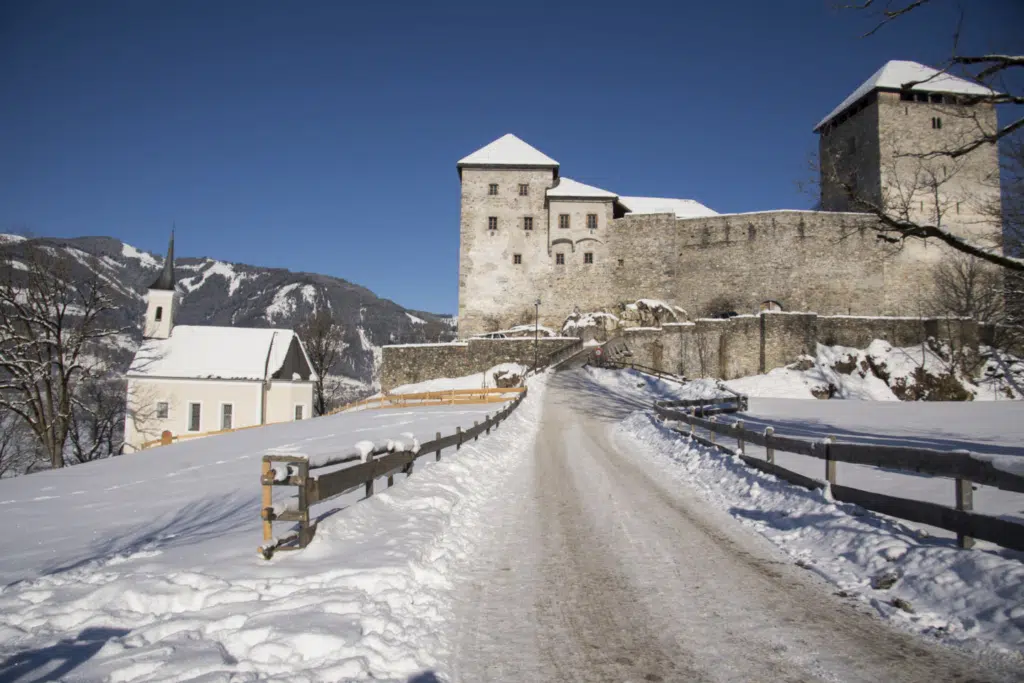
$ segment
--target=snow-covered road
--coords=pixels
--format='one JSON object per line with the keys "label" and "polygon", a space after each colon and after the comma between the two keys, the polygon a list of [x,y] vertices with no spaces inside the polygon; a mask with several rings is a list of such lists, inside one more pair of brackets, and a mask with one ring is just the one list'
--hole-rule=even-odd
{"label": "snow-covered road", "polygon": [[456,681],[754,681],[883,681],[1014,680],[1013,672],[989,669],[970,657],[895,630],[859,605],[835,598],[821,580],[796,566],[762,538],[750,534],[691,490],[676,483],[661,464],[630,451],[638,446],[614,428],[622,419],[645,405],[644,395],[603,392],[581,370],[556,374],[548,389],[541,428],[533,452],[514,467],[500,499],[492,500],[485,514],[494,524],[463,580],[451,670]]}

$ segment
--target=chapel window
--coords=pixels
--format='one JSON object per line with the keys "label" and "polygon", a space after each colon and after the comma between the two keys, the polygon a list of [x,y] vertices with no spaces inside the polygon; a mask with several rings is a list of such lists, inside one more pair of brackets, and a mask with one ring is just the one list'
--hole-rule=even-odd
{"label": "chapel window", "polygon": [[189,416],[188,431],[192,432],[196,432],[200,431],[201,421],[201,404],[197,402],[189,403]]}
{"label": "chapel window", "polygon": [[155,321],[159,323],[162,319],[162,306],[158,306],[156,307],[155,316]]}
{"label": "chapel window", "polygon": [[221,429],[224,430],[228,430],[233,428],[233,404],[229,403],[222,404]]}
{"label": "chapel window", "polygon": [[169,402],[158,402],[156,405],[156,417],[159,419],[164,419],[168,418],[169,414]]}

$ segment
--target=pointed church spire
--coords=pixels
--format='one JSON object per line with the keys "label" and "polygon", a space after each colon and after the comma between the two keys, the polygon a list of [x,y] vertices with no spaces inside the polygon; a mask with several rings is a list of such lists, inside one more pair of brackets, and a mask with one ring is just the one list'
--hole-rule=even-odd
{"label": "pointed church spire", "polygon": [[175,289],[174,266],[174,226],[172,230],[167,254],[162,271],[158,277],[149,288],[153,290],[165,290],[172,291]]}

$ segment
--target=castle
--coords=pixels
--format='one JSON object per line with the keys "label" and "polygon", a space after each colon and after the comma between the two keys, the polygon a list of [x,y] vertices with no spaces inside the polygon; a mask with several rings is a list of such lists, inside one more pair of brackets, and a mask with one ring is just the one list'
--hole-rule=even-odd
{"label": "castle", "polygon": [[906,316],[924,314],[935,265],[951,250],[933,241],[909,240],[903,246],[878,239],[874,214],[850,211],[870,204],[912,220],[938,222],[957,234],[998,243],[1002,223],[998,215],[999,167],[996,145],[987,143],[956,159],[931,157],[927,152],[960,146],[980,128],[995,130],[996,116],[993,105],[964,99],[988,89],[913,62],[891,61],[869,78],[813,129],[819,135],[821,211],[783,210],[721,215],[694,200],[623,196],[561,176],[559,163],[510,133],[458,161],[461,188],[459,291],[459,334],[464,338],[532,322],[538,309],[541,324],[558,330],[572,311],[598,311],[643,298],[661,299],[686,310],[692,318],[729,310],[747,314],[767,307],[826,314]]}

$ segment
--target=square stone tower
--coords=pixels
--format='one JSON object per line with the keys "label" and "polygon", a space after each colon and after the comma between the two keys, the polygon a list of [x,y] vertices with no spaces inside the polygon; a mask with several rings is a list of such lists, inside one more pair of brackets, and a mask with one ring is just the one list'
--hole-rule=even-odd
{"label": "square stone tower", "polygon": [[886,215],[941,226],[990,246],[998,245],[1002,227],[999,215],[999,162],[997,145],[986,143],[962,156],[952,158],[935,152],[958,150],[982,132],[994,133],[997,126],[996,111],[990,103],[971,103],[970,96],[992,94],[985,87],[911,61],[890,61],[875,73],[818,124],[821,201],[823,210],[864,212],[878,206]]}
{"label": "square stone tower", "polygon": [[535,299],[544,297],[551,266],[548,251],[548,213],[546,203],[546,191],[555,185],[559,175],[559,163],[512,134],[507,134],[462,159],[457,164],[461,182],[460,248],[459,273],[459,336],[463,338],[496,330],[509,323],[533,323]]}

